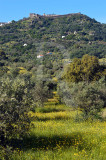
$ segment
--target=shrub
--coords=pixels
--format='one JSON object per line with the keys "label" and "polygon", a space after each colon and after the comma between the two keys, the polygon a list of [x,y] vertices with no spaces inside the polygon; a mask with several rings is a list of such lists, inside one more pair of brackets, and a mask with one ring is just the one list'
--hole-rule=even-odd
{"label": "shrub", "polygon": [[94,56],[84,55],[82,58],[82,59],[75,58],[72,63],[69,64],[65,70],[63,74],[63,78],[67,81],[69,82],[73,82],[77,83],[83,81],[89,82],[98,80],[103,76],[105,76],[105,67],[101,67],[99,64],[98,58]]}
{"label": "shrub", "polygon": [[83,82],[75,83],[71,83],[69,87],[69,85],[64,83],[59,86],[60,93],[64,102],[69,105],[72,106],[74,107],[72,108],[78,108],[84,113],[84,117],[87,119],[90,116],[94,117],[96,115],[97,117],[97,115],[101,110],[103,108],[106,106],[106,98],[105,100],[106,91],[105,78],[103,78],[98,81],[90,83]]}
{"label": "shrub", "polygon": [[0,141],[1,145],[5,146],[10,138],[22,138],[27,132],[29,128],[30,122],[27,114],[30,107],[32,101],[31,99],[30,92],[24,79],[20,79],[18,78],[14,79],[6,78],[7,79],[2,78],[0,84]]}

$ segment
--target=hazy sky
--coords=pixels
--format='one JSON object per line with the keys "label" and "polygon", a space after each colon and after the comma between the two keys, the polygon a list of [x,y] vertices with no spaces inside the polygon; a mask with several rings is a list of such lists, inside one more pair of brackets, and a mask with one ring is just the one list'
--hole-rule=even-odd
{"label": "hazy sky", "polygon": [[40,14],[42,15],[43,13],[48,14],[64,14],[81,12],[81,13],[93,18],[102,23],[106,23],[106,0],[0,0],[0,22],[6,22],[14,20],[16,21],[21,19],[24,17],[28,17],[29,15],[29,13],[35,13]]}

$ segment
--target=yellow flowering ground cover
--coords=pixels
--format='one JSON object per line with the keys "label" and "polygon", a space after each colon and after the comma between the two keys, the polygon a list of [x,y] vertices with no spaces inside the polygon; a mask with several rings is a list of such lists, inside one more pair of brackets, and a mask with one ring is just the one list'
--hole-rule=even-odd
{"label": "yellow flowering ground cover", "polygon": [[49,113],[49,110],[47,110],[47,105],[43,111],[44,112],[41,112],[42,108],[38,109],[35,113],[30,111],[29,115],[31,118],[32,122],[31,126],[30,135],[24,139],[23,143],[20,144],[14,152],[14,154],[12,157],[13,160],[105,160],[106,158],[106,121],[95,120],[93,121],[90,120],[86,121],[76,121],[75,118],[76,116],[80,115],[80,112],[74,111],[67,107],[63,107],[62,105],[58,105],[54,106],[50,105],[52,106],[48,106],[48,108],[53,107],[51,108]]}

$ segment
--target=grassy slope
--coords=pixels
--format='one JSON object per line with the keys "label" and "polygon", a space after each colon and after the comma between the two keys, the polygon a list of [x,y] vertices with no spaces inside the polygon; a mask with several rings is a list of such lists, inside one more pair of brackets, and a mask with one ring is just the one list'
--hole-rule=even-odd
{"label": "grassy slope", "polygon": [[[23,143],[19,143],[16,147],[19,148],[16,152],[11,159],[16,160],[89,160],[105,160],[106,158],[106,153],[105,155],[106,147],[106,122],[102,122],[98,121],[92,122],[89,121],[85,122],[75,122],[75,118],[76,114],[81,114],[71,110],[61,105],[57,106],[46,106],[46,108],[42,110],[42,109],[37,110],[37,113],[30,113],[31,116],[33,121],[32,120],[33,127],[32,127],[30,132],[30,136],[25,139]],[[49,114],[48,112],[50,107],[52,107],[51,111]]]}

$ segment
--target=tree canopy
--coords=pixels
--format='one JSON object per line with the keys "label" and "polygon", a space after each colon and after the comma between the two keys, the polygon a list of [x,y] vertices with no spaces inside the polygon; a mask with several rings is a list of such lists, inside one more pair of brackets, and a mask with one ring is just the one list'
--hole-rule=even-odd
{"label": "tree canopy", "polygon": [[76,83],[81,81],[85,81],[90,82],[90,81],[99,80],[104,74],[105,76],[105,68],[100,66],[99,63],[98,58],[94,56],[85,55],[81,58],[83,59],[79,59],[77,58],[73,59],[73,62],[68,65],[65,69],[63,74],[63,78],[67,80],[69,82],[76,82]]}

